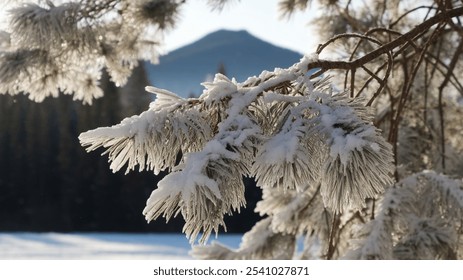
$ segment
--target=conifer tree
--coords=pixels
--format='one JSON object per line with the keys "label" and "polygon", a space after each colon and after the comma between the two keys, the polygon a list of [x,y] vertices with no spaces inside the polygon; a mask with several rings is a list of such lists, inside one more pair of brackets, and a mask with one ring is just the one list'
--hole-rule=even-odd
{"label": "conifer tree", "polygon": [[[197,98],[184,99],[171,92],[153,87],[147,87],[157,98],[144,113],[124,119],[120,124],[83,132],[78,139],[89,152],[102,147],[113,171],[151,170],[155,173],[169,172],[152,193],[143,212],[148,221],[180,215],[185,219],[184,232],[192,243],[205,243],[211,234],[225,228],[224,215],[231,215],[245,206],[243,176],[254,177],[264,196],[255,209],[265,217],[244,235],[240,248],[234,250],[217,243],[207,246],[195,246],[192,252],[197,258],[212,259],[352,258],[359,259],[462,259],[461,245],[463,198],[463,144],[461,138],[461,101],[463,90],[459,76],[463,46],[462,26],[463,7],[461,1],[442,0],[424,1],[418,5],[413,1],[317,1],[325,13],[314,21],[324,42],[314,52],[288,68],[265,71],[242,82],[218,73],[213,81],[204,83],[205,91]],[[151,41],[152,35],[174,25],[179,8],[184,1],[150,0],[105,0],[56,3],[48,1],[19,5],[19,1],[9,1],[11,18],[4,32],[0,60],[0,92],[11,94],[26,92],[33,101],[40,101],[61,91],[87,103],[102,95],[96,82],[105,66],[115,83],[123,85],[140,58],[157,61],[156,42]],[[282,15],[289,16],[296,11],[314,8],[309,0],[280,0]],[[304,237],[304,247],[300,256],[295,255],[295,241]],[[220,8],[229,1],[210,1],[212,6]]]}

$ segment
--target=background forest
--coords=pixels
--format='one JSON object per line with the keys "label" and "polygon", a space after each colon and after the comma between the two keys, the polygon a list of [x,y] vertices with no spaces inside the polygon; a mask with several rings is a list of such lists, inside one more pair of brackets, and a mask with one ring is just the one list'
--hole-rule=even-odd
{"label": "background forest", "polygon": [[[81,131],[99,124],[111,124],[120,119],[123,115],[133,113],[140,109],[140,104],[146,104],[148,96],[140,90],[141,95],[136,97],[115,87],[107,78],[103,80],[102,87],[109,93],[92,106],[86,106],[73,101],[69,96],[46,100],[40,104],[32,102],[22,95],[18,96],[0,95],[0,109],[1,113],[0,124],[0,186],[2,194],[0,198],[1,230],[26,231],[34,231],[131,230],[146,230],[147,226],[143,219],[139,219],[139,210],[133,208],[138,199],[143,199],[155,179],[153,175],[146,173],[135,174],[128,176],[113,174],[105,167],[105,159],[95,155],[88,155],[80,149],[77,137]],[[142,67],[138,69],[131,86],[147,83]],[[111,217],[107,215],[108,210],[117,214]],[[134,180],[139,187],[133,187]],[[125,96],[126,102],[120,102]],[[114,187],[108,192],[110,186]]]}

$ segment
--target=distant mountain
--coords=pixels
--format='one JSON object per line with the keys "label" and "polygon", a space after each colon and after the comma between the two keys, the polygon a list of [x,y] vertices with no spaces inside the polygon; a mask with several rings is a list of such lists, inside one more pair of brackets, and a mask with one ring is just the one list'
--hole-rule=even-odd
{"label": "distant mountain", "polygon": [[153,86],[166,89],[185,97],[192,94],[199,95],[204,88],[199,84],[208,79],[212,79],[214,74],[221,68],[225,71],[226,76],[230,78],[235,77],[240,83],[250,76],[258,75],[264,70],[272,70],[276,67],[288,67],[299,61],[302,55],[290,50],[278,47],[253,36],[246,31],[237,31],[219,30],[203,37],[197,41],[173,51],[166,55],[161,57],[158,65],[147,64],[146,69],[149,80]]}

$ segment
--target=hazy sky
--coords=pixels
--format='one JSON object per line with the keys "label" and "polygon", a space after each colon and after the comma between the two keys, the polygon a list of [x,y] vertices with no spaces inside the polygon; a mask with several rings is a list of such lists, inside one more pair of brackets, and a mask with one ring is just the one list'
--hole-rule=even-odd
{"label": "hazy sky", "polygon": [[291,19],[279,19],[278,0],[249,0],[233,1],[225,7],[223,11],[212,11],[208,5],[206,0],[189,0],[184,6],[181,12],[180,20],[175,28],[166,34],[165,39],[164,50],[169,51],[192,42],[211,32],[219,29],[240,30],[245,29],[255,36],[279,46],[280,46],[303,53],[311,53],[315,51],[315,47],[320,43],[314,35],[315,32],[310,28],[308,24],[315,12],[315,7],[311,11],[303,12],[298,12],[293,15]]}

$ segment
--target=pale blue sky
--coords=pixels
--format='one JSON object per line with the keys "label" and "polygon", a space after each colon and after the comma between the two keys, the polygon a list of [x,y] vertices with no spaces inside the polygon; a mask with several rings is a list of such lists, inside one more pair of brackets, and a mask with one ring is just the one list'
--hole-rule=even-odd
{"label": "pale blue sky", "polygon": [[295,13],[291,19],[279,19],[278,0],[252,0],[230,1],[231,3],[226,6],[222,12],[216,11],[212,11],[208,5],[206,0],[189,0],[182,9],[180,19],[176,27],[165,35],[164,51],[169,51],[192,42],[211,32],[221,29],[240,30],[245,29],[255,36],[279,46],[280,46],[303,53],[311,53],[315,51],[316,46],[320,43],[315,35],[315,31],[309,27],[309,23],[315,12],[316,7],[312,7],[309,11]]}

